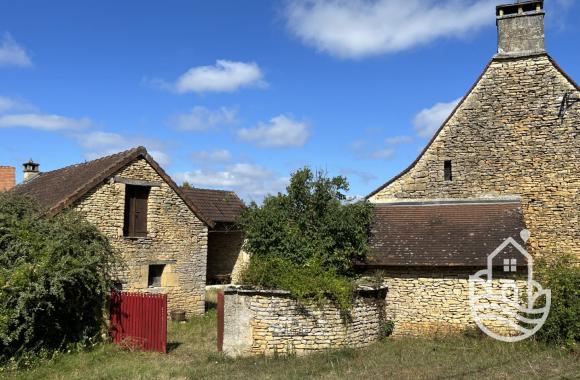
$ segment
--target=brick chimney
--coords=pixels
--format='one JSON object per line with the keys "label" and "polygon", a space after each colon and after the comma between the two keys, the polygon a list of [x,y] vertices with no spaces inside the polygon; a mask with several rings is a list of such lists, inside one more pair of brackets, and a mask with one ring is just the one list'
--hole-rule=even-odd
{"label": "brick chimney", "polygon": [[544,41],[544,21],[543,0],[538,0],[534,1],[522,1],[514,3],[496,6],[496,21],[498,36],[498,55],[503,56],[523,56],[545,52]]}
{"label": "brick chimney", "polygon": [[30,158],[29,162],[23,164],[24,183],[25,182],[27,182],[31,180],[39,175],[39,164],[34,162]]}
{"label": "brick chimney", "polygon": [[0,191],[4,191],[9,190],[15,186],[16,182],[16,171],[15,167],[5,166],[0,166]]}

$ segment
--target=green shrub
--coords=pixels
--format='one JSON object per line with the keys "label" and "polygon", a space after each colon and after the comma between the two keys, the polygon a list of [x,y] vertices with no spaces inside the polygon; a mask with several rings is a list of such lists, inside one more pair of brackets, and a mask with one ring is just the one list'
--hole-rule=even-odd
{"label": "green shrub", "polygon": [[536,279],[543,287],[551,289],[551,307],[547,320],[540,330],[535,335],[537,339],[545,342],[570,346],[577,344],[580,340],[580,267],[574,264],[573,258],[569,257],[565,257],[555,261],[538,260],[535,267],[536,271]]}
{"label": "green shrub", "polygon": [[341,310],[345,311],[349,309],[352,303],[352,297],[354,289],[354,285],[350,278],[336,275],[332,270],[325,269],[319,265],[300,266],[288,260],[277,257],[263,257],[257,256],[252,259],[242,278],[242,283],[251,284],[259,288],[270,289],[282,289],[291,291],[292,295],[302,302],[314,302],[321,304],[326,301],[331,301],[338,305]]}
{"label": "green shrub", "polygon": [[368,241],[372,219],[372,206],[367,202],[348,203],[345,193],[349,187],[345,177],[328,178],[321,172],[314,173],[308,168],[304,168],[293,173],[286,193],[266,197],[262,205],[252,204],[246,209],[239,221],[246,237],[245,249],[252,255],[250,264],[243,278],[243,282],[254,286],[287,289],[300,300],[317,300],[328,299],[337,303],[344,309],[350,305],[354,286],[351,280],[355,275],[353,265],[355,260],[363,260],[368,250]]}
{"label": "green shrub", "polygon": [[386,320],[381,324],[380,329],[380,338],[383,339],[387,337],[391,336],[394,331],[395,327],[395,322],[392,320]]}
{"label": "green shrub", "polygon": [[93,226],[76,213],[66,212],[50,218],[38,217],[38,207],[32,200],[7,193],[0,193],[0,364],[10,358],[48,350],[55,350],[70,344],[93,340],[100,334],[103,324],[105,302],[111,283],[108,275],[116,261],[116,257],[106,238]]}

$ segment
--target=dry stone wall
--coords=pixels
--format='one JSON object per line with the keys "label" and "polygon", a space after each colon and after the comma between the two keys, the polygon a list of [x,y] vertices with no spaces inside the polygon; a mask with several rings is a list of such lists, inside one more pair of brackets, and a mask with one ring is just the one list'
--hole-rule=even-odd
{"label": "dry stone wall", "polygon": [[231,356],[286,354],[290,353],[300,355],[316,351],[345,347],[361,347],[372,343],[380,338],[380,332],[383,321],[385,288],[359,294],[347,319],[335,305],[327,304],[321,306],[312,304],[300,304],[285,291],[264,291],[230,288],[225,290],[224,321],[224,339],[223,350],[226,355]]}
{"label": "dry stone wall", "polygon": [[[430,269],[408,267],[410,268],[393,268],[382,270],[381,273],[388,288],[385,310],[385,319],[395,321],[393,336],[409,335],[426,336],[437,334],[455,333],[477,328],[470,306],[469,276],[475,274],[480,268],[452,268]],[[514,283],[521,297],[526,288],[526,280],[519,277],[500,277],[492,280],[492,294],[502,294],[506,288],[510,296],[514,293],[511,287]],[[510,332],[511,328],[504,323],[485,319],[484,324],[497,332]],[[479,293],[484,289],[480,286],[475,286]]]}
{"label": "dry stone wall", "polygon": [[[125,197],[125,184],[116,182],[112,177],[79,200],[74,208],[82,213],[107,236],[112,245],[123,257],[123,265],[114,273],[123,286],[124,291],[158,292],[168,294],[168,310],[183,309],[189,314],[200,314],[204,312],[206,268],[208,236],[207,228],[203,222],[197,218],[185,203],[144,159],[138,159],[114,175],[122,178],[153,182],[160,184],[151,188],[148,201],[147,220],[147,237],[131,238],[123,236]],[[165,264],[160,287],[148,287],[148,272],[150,264]]]}
{"label": "dry stone wall", "polygon": [[[580,179],[580,102],[563,104],[564,97],[580,99],[580,92],[556,67],[545,54],[517,59],[494,59],[476,85],[425,152],[410,170],[371,197],[370,202],[390,202],[411,199],[471,198],[513,196],[521,196],[525,222],[532,235],[529,242],[532,255],[558,255],[571,252],[580,260]],[[444,180],[444,160],[452,160],[452,181]]]}

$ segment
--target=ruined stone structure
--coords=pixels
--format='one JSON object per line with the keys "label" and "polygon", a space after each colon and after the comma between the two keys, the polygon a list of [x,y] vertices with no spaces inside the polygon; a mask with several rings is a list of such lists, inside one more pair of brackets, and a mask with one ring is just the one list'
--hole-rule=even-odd
{"label": "ruined stone structure", "polygon": [[[544,50],[543,0],[497,6],[498,51],[475,83],[414,162],[400,174],[366,197],[384,212],[398,206],[401,213],[406,205],[425,216],[424,223],[418,226],[413,225],[416,214],[410,213],[400,229],[390,230],[386,227],[376,229],[370,268],[385,270],[389,291],[387,301],[400,332],[464,327],[471,323],[465,286],[468,276],[480,268],[482,256],[489,254],[505,238],[517,235],[517,229],[526,227],[532,233],[526,247],[532,255],[554,257],[569,253],[580,259],[580,89]],[[478,204],[499,205],[512,202],[512,209],[500,212],[507,216],[521,210],[523,224],[507,217],[508,222],[499,226],[491,216],[496,214],[464,209]],[[481,220],[480,226],[458,233],[454,227]],[[402,245],[399,234],[405,231],[404,224],[416,234],[406,236]],[[434,245],[429,241],[435,233],[446,244]],[[393,217],[386,217],[376,223],[393,223]],[[447,212],[451,206],[458,208],[454,216]],[[492,228],[494,240],[485,234]]]}
{"label": "ruined stone structure", "polygon": [[215,226],[215,222],[205,216],[181,191],[144,149],[140,147],[106,157],[46,173],[36,173],[30,180],[16,187],[15,192],[36,198],[47,214],[55,214],[64,209],[73,209],[80,212],[106,236],[114,248],[121,254],[123,261],[114,275],[122,291],[160,292],[168,294],[168,312],[179,308],[190,314],[202,314],[205,310],[206,267],[208,246],[208,228]]}
{"label": "ruined stone structure", "polygon": [[300,355],[326,349],[346,347],[362,347],[377,341],[381,336],[381,330],[384,320],[384,288],[361,290],[348,317],[343,316],[336,306],[329,304],[321,306],[312,304],[308,305],[300,304],[286,291],[274,290],[247,290],[235,288],[230,288],[225,290],[224,333],[223,351],[226,355],[231,356],[286,354],[295,354]]}

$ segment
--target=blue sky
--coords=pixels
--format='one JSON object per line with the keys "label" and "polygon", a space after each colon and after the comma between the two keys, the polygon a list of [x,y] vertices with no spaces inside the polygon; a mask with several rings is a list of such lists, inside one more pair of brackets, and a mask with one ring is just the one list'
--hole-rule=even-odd
{"label": "blue sky", "polygon": [[[496,50],[495,1],[341,0],[236,1],[59,1],[3,0],[0,4],[0,165],[18,166],[32,157],[46,171],[143,144],[178,183],[186,179],[198,187],[235,189],[246,199],[261,199],[265,193],[282,190],[291,172],[304,165],[349,177],[353,197],[366,194],[408,166],[456,102],[467,91]],[[546,49],[573,78],[580,80],[580,4],[571,0],[546,0]]]}

